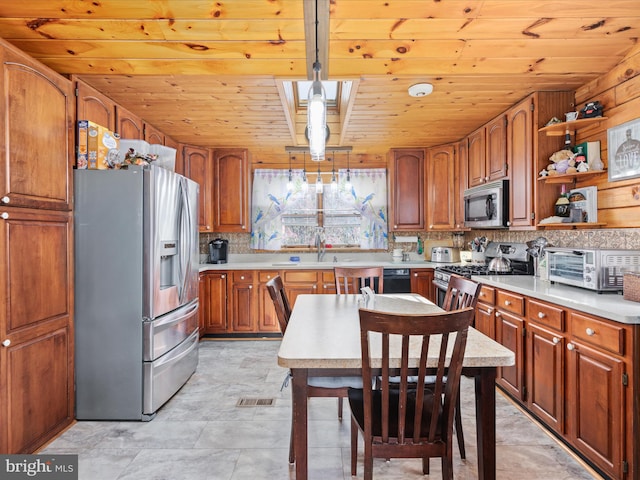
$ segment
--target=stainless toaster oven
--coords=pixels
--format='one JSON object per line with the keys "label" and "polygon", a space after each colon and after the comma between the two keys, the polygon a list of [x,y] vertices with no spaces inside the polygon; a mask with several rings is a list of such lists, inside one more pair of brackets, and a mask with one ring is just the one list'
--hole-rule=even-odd
{"label": "stainless toaster oven", "polygon": [[553,283],[559,283],[589,289],[599,292],[623,292],[623,274],[626,269],[633,270],[640,270],[640,250],[608,249],[590,249],[547,247],[549,280]]}

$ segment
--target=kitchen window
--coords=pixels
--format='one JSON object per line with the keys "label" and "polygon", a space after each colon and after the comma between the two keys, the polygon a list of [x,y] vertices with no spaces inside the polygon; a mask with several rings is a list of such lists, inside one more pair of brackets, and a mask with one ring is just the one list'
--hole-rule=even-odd
{"label": "kitchen window", "polygon": [[[337,188],[332,189],[330,183],[323,183],[322,193],[316,191],[317,172],[304,174],[304,170],[292,170],[290,183],[288,170],[255,169],[253,183],[251,248],[263,250],[280,250],[290,248],[314,248],[318,233],[322,236],[325,243],[333,248],[387,249],[387,182],[385,169],[351,169],[348,176],[346,170],[338,170],[337,175]],[[331,179],[331,172],[320,175],[325,177],[324,182]],[[305,175],[308,181],[305,187]]]}

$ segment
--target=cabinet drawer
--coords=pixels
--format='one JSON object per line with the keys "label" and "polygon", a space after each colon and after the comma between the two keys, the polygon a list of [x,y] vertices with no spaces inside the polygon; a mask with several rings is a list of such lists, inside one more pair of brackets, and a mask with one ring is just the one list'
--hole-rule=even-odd
{"label": "cabinet drawer", "polygon": [[254,272],[252,271],[236,271],[232,272],[233,283],[252,283],[253,281],[253,276]]}
{"label": "cabinet drawer", "polygon": [[265,283],[269,281],[279,274],[279,272],[277,271],[259,271],[258,276],[260,284],[261,283]]}
{"label": "cabinet drawer", "polygon": [[494,305],[495,303],[495,289],[488,286],[482,285],[481,288],[478,301],[489,304]]}
{"label": "cabinet drawer", "polygon": [[330,270],[326,271],[322,271],[322,282],[325,283],[331,283],[335,284],[335,275],[333,270]]}
{"label": "cabinet drawer", "polygon": [[570,326],[572,336],[592,345],[605,349],[620,355],[624,355],[624,334],[625,330],[623,326],[619,326],[604,322],[575,312],[571,312],[570,317]]}
{"label": "cabinet drawer", "polygon": [[284,272],[284,283],[316,283],[318,280],[318,271],[309,271],[291,270]]}
{"label": "cabinet drawer", "polygon": [[528,304],[527,312],[528,319],[537,323],[546,325],[559,331],[564,331],[564,310],[555,306],[529,299]]}
{"label": "cabinet drawer", "polygon": [[517,315],[524,316],[524,306],[525,302],[524,297],[519,295],[499,290],[496,293],[496,301],[495,306],[503,310],[511,312]]}

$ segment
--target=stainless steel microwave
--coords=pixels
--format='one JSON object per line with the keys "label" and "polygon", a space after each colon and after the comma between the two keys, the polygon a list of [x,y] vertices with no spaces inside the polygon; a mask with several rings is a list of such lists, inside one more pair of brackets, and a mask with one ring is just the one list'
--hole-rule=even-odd
{"label": "stainless steel microwave", "polygon": [[553,283],[560,283],[593,290],[598,292],[613,291],[621,292],[623,288],[623,274],[626,269],[635,270],[640,270],[640,250],[608,249],[580,249],[556,247],[548,247],[544,249],[547,254],[548,278]]}
{"label": "stainless steel microwave", "polygon": [[474,187],[465,190],[463,195],[464,203],[464,223],[465,227],[478,228],[506,228],[509,223],[509,181],[505,179],[488,183]]}

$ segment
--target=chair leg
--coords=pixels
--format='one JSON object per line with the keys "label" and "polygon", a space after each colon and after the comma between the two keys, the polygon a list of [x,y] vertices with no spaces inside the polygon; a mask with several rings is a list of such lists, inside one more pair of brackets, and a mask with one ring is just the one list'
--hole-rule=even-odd
{"label": "chair leg", "polygon": [[342,397],[338,397],[338,417],[340,421],[342,420],[343,416],[343,399]]}
{"label": "chair leg", "polygon": [[429,467],[430,457],[424,457],[422,458],[423,468],[423,473],[424,475],[428,475],[429,473]]}
{"label": "chair leg", "polygon": [[294,425],[293,410],[292,408],[292,413],[290,439],[289,457],[289,461],[290,465],[295,463],[294,430]]}
{"label": "chair leg", "polygon": [[352,417],[351,422],[351,475],[353,476],[357,475],[357,451],[358,431],[358,427],[356,423]]}
{"label": "chair leg", "polygon": [[373,458],[372,445],[365,438],[364,455],[364,480],[373,480]]}
{"label": "chair leg", "polygon": [[453,470],[452,453],[452,449],[450,443],[445,454],[441,457],[442,469],[442,480],[453,480]]}
{"label": "chair leg", "polygon": [[455,424],[456,434],[461,459],[466,459],[465,445],[464,441],[462,421],[461,417],[460,404],[460,393],[456,400],[455,415],[454,420]]}

